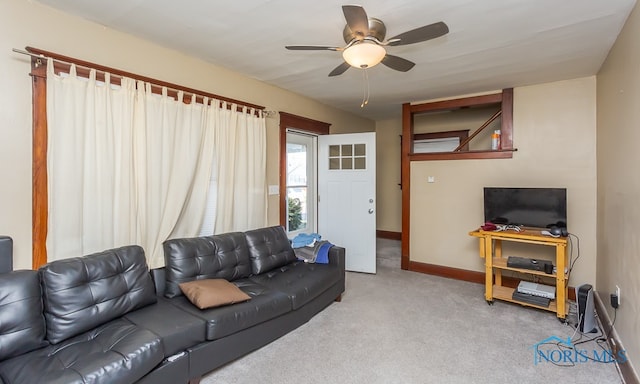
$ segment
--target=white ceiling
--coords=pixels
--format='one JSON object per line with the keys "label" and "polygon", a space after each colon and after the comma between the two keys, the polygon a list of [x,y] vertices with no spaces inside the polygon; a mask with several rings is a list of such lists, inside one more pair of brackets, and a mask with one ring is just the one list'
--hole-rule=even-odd
{"label": "white ceiling", "polygon": [[328,73],[343,61],[339,51],[288,51],[284,45],[344,45],[342,34],[345,22],[341,7],[346,2],[334,0],[265,0],[229,1],[192,0],[188,1],[164,0],[95,1],[80,0],[37,0],[49,6],[143,38],[317,100],[323,103],[375,120],[399,116],[403,103],[593,75],[597,73],[634,5],[634,0],[361,0],[369,17],[380,18],[387,26],[387,38],[433,22],[445,21],[451,33],[433,40],[406,46],[387,47],[387,52],[415,62],[416,66],[405,74],[380,65],[369,69],[370,101],[366,107],[360,109],[364,82],[361,70],[352,68],[340,76],[328,78]]}

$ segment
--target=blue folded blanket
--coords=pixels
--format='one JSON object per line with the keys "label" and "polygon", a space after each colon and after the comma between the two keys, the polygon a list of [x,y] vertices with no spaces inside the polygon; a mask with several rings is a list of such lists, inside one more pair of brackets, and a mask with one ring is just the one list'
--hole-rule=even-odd
{"label": "blue folded blanket", "polygon": [[315,258],[315,263],[326,264],[330,263],[329,262],[328,256],[329,250],[333,245],[327,241],[323,241],[319,247],[317,251],[316,260]]}
{"label": "blue folded blanket", "polygon": [[301,233],[297,235],[292,239],[292,248],[298,248],[313,245],[317,241],[321,241],[321,236],[316,233],[306,234],[308,233]]}

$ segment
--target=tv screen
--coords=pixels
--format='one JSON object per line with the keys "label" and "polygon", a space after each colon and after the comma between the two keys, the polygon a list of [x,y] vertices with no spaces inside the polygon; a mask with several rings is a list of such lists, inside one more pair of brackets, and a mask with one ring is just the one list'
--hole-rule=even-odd
{"label": "tv screen", "polygon": [[567,209],[566,188],[512,188],[484,187],[484,214],[485,222],[490,222],[496,224],[520,225],[528,227],[534,227],[547,228],[552,226],[567,227]]}

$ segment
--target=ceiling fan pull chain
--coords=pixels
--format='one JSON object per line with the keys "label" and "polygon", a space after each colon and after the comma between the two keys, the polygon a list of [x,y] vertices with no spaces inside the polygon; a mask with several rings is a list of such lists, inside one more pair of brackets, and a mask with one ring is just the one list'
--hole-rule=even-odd
{"label": "ceiling fan pull chain", "polygon": [[363,73],[363,100],[361,104],[361,108],[368,104],[369,100],[370,92],[368,74],[367,68],[365,67],[362,69]]}

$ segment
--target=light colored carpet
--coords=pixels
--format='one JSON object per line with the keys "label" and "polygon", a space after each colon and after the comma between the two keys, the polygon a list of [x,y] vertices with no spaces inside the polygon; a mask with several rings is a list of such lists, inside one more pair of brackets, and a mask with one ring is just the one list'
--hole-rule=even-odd
{"label": "light colored carpet", "polygon": [[[203,377],[202,384],[309,383],[352,383],[356,384],[393,383],[621,383],[615,365],[592,362],[580,362],[571,367],[559,367],[547,362],[534,364],[534,344],[554,335],[564,339],[574,334],[573,328],[558,321],[553,313],[501,302],[490,306],[485,303],[482,285],[400,270],[399,241],[378,240],[378,274],[347,273],[347,286],[342,302],[332,304],[304,325],[272,343]],[[598,347],[595,342],[578,345],[591,355]]]}

